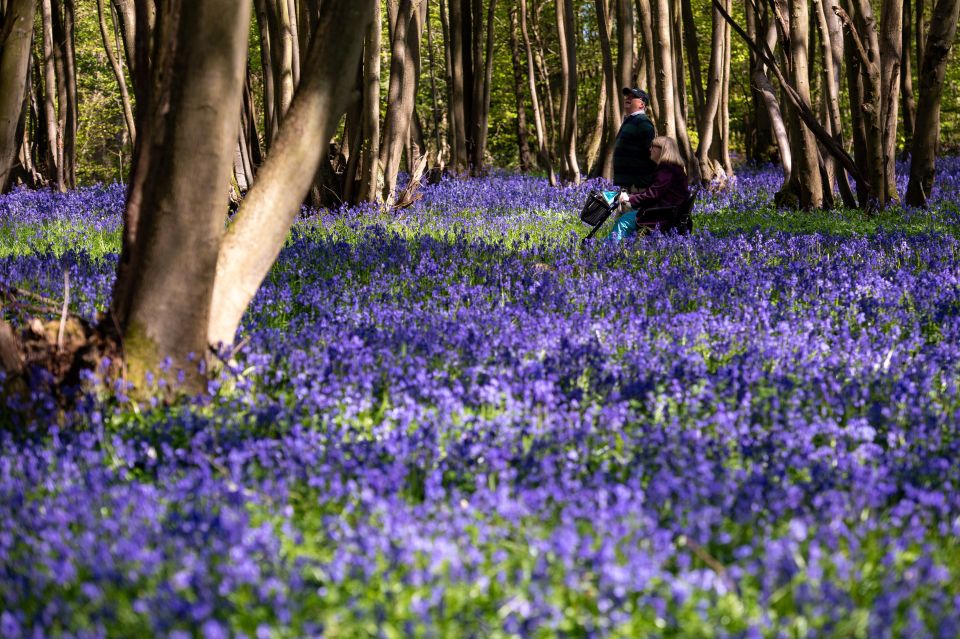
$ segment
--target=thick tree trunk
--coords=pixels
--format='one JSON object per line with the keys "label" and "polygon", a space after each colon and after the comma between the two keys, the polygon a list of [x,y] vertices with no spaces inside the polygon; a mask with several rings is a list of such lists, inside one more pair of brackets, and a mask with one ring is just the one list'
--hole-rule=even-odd
{"label": "thick tree trunk", "polygon": [[[354,0],[325,0],[322,15],[308,53],[301,83],[271,153],[223,240],[216,266],[216,281],[213,292],[208,337],[211,344],[231,344],[244,312],[277,257],[317,168],[325,156],[325,149],[317,147],[316,140],[330,140],[348,102],[349,90],[355,76],[342,70],[356,68],[367,27],[374,12],[373,3],[358,3]],[[345,22],[354,28],[342,29]]]}
{"label": "thick tree trunk", "polygon": [[656,62],[657,84],[660,91],[660,99],[662,111],[658,116],[659,119],[657,129],[660,134],[676,139],[675,88],[675,74],[673,68],[673,61],[674,57],[672,39],[670,0],[653,0],[654,33],[653,34],[656,52]]}
{"label": "thick tree trunk", "polygon": [[75,13],[73,0],[57,0],[54,5],[53,20],[55,43],[55,64],[57,71],[58,113],[58,130],[61,142],[59,151],[62,174],[61,190],[76,188],[76,142],[78,123],[78,99],[74,37],[74,23]]}
{"label": "thick tree trunk", "polygon": [[559,0],[556,13],[560,50],[562,88],[561,95],[561,139],[560,152],[563,162],[561,177],[565,182],[579,183],[580,177],[579,166],[576,155],[577,129],[577,115],[576,111],[578,78],[577,72],[573,9],[572,0]]}
{"label": "thick tree trunk", "polygon": [[17,131],[23,110],[30,64],[35,10],[35,2],[31,0],[11,0],[5,8],[0,25],[0,193],[6,189],[20,142],[17,138]]}
{"label": "thick tree trunk", "polygon": [[958,19],[960,15],[960,0],[936,0],[919,73],[919,94],[917,106],[917,121],[911,148],[911,165],[906,197],[907,203],[914,206],[925,206],[934,184],[935,174],[935,163],[940,125],[940,106],[948,57],[956,36]]}
{"label": "thick tree trunk", "polygon": [[174,368],[184,371],[189,389],[201,388],[201,374],[190,358],[204,359],[207,349],[207,332],[218,252],[226,210],[224,193],[228,183],[239,123],[249,24],[249,0],[209,0],[197,3],[172,1],[157,18],[151,74],[154,80],[151,102],[145,111],[150,119],[149,127],[138,121],[139,137],[134,179],[128,199],[127,218],[136,221],[131,243],[124,243],[111,311],[121,336],[124,356],[130,379],[139,385],[146,381],[148,373],[159,374],[162,361],[170,357]]}

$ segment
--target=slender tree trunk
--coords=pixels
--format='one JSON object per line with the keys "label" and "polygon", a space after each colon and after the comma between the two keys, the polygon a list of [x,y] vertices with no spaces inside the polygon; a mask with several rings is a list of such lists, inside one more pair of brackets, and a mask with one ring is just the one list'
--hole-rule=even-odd
{"label": "slender tree trunk", "polygon": [[[599,167],[598,174],[608,179],[612,179],[612,157],[621,116],[618,83],[622,86],[629,86],[629,84],[621,84],[622,76],[618,77],[615,73],[609,35],[610,17],[608,10],[607,0],[595,0],[595,6],[597,14],[603,70],[603,90],[604,98],[599,109],[598,120],[601,124],[601,130],[605,130],[605,134],[600,136],[600,141],[606,143],[600,152]],[[625,57],[621,52],[620,57],[621,62]],[[620,5],[624,4],[622,0],[616,0]],[[632,45],[632,32],[629,39]],[[592,164],[588,158],[588,166]],[[627,8],[631,7],[628,1]],[[622,72],[622,67],[617,70]]]}
{"label": "slender tree trunk", "polygon": [[[799,136],[793,148],[797,171],[792,174],[798,190],[800,208],[808,209],[819,209],[823,207],[823,188],[819,166],[816,139],[812,131],[806,127],[800,127]],[[805,0],[790,0],[790,18],[791,56],[794,87],[801,101],[809,105],[811,100],[808,66],[808,54],[803,44],[807,42],[809,37],[809,8]]]}
{"label": "slender tree trunk", "polygon": [[118,83],[121,99],[121,103],[124,115],[124,119],[131,145],[135,144],[136,133],[133,112],[124,72],[117,57],[114,53],[107,27],[105,13],[104,0],[97,0],[98,18],[101,35],[107,57]]}
{"label": "slender tree trunk", "polygon": [[358,201],[379,202],[380,192],[379,184],[381,177],[379,165],[380,115],[380,80],[381,12],[379,3],[374,3],[372,19],[366,28],[364,44],[362,100],[363,104],[362,127],[363,134],[360,189],[358,195]]}
{"label": "slender tree trunk", "polygon": [[[731,70],[731,61],[732,37],[730,25],[724,21],[724,47],[723,78],[721,88],[721,94],[720,107],[718,111],[718,129],[720,136],[719,161],[728,178],[733,175],[732,162],[730,156],[730,128],[729,105],[729,93]],[[728,0],[727,5],[728,9],[732,6],[732,2]]]}
{"label": "slender tree trunk", "polygon": [[540,163],[547,170],[551,186],[556,186],[557,182],[553,168],[547,141],[545,117],[540,105],[536,83],[536,74],[533,49],[531,42],[527,25],[527,9],[526,0],[520,0],[520,19],[521,31],[524,41],[527,57],[527,75],[529,88],[531,96],[531,104],[535,125]]}
{"label": "slender tree trunk", "polygon": [[[702,127],[699,131],[699,141],[697,155],[701,179],[704,184],[709,184],[716,176],[716,171],[711,159],[710,151],[714,141],[714,133],[722,95],[723,67],[724,63],[725,23],[716,7],[712,13],[712,40],[709,71],[705,107],[701,117]],[[729,0],[723,0],[729,10]]]}
{"label": "slender tree trunk", "polygon": [[[694,112],[695,110],[696,124],[699,133],[705,129],[700,116],[706,112],[706,100],[700,66],[699,41],[693,16],[691,4],[688,0],[680,0],[683,24],[684,42],[688,56],[688,61]],[[748,15],[752,15],[752,11],[747,10]]]}
{"label": "slender tree trunk", "polygon": [[277,111],[277,102],[278,80],[274,74],[274,56],[275,38],[271,32],[271,21],[266,4],[273,0],[254,0],[260,40],[261,64],[263,94],[264,122],[264,145],[267,153],[271,147],[279,125],[279,119]]}
{"label": "slender tree trunk", "polygon": [[[440,103],[436,83],[436,68],[434,54],[434,47],[430,14],[429,9],[429,0],[426,0],[427,4],[427,15],[426,24],[428,48],[428,58],[431,93],[432,98],[431,113],[436,145],[437,159],[439,162],[443,149],[443,145],[441,137],[441,119],[439,107]],[[511,33],[511,37],[516,37],[516,33]]]}
{"label": "slender tree trunk", "polygon": [[676,139],[675,90],[675,76],[673,68],[673,60],[674,56],[671,33],[671,21],[670,0],[653,0],[654,34],[654,40],[656,51],[657,78],[662,111],[659,115],[658,131],[667,136]]}
{"label": "slender tree trunk", "polygon": [[881,11],[881,22],[879,44],[882,147],[884,166],[885,189],[884,196],[886,200],[899,201],[896,185],[895,167],[898,120],[899,95],[901,75],[903,13],[904,9],[903,0],[883,0]]}
{"label": "slender tree trunk", "polygon": [[464,172],[468,167],[469,162],[467,144],[467,121],[466,116],[464,66],[465,62],[464,53],[465,45],[463,36],[464,28],[464,21],[462,13],[461,0],[449,0],[449,36],[450,58],[451,65],[450,76],[452,82],[451,101],[452,118],[451,122],[452,150],[453,154],[452,163],[456,172]]}
{"label": "slender tree trunk", "polygon": [[111,311],[121,335],[124,357],[130,379],[139,385],[145,381],[148,373],[159,373],[161,362],[169,356],[175,369],[183,369],[189,389],[200,389],[202,376],[190,358],[204,359],[207,349],[207,331],[217,258],[226,210],[224,193],[228,184],[239,122],[249,23],[249,0],[210,0],[197,3],[173,0],[158,15],[150,73],[154,80],[151,102],[145,111],[152,119],[150,127],[137,122],[140,135],[135,163],[135,177],[127,203],[127,217],[137,221],[132,244],[123,247]]}
{"label": "slender tree trunk", "polygon": [[30,64],[35,10],[35,2],[31,0],[9,0],[0,23],[0,193],[6,189],[20,142],[17,138],[17,131],[24,105]]}
{"label": "slender tree trunk", "polygon": [[[474,144],[472,163],[476,173],[482,173],[484,169],[488,135],[488,126],[493,66],[494,32],[494,23],[496,0],[489,0],[486,28],[486,50],[483,58],[484,62],[483,72],[474,74],[482,80],[474,83],[478,90],[475,96],[473,114],[475,129],[473,136]],[[475,64],[479,65],[481,58],[477,57]]]}
{"label": "slender tree trunk", "polygon": [[[620,105],[619,90],[624,87],[631,87],[635,85],[635,79],[633,75],[635,40],[634,36],[635,26],[635,18],[632,0],[613,0],[616,4],[617,42],[617,70],[615,91],[619,92],[615,96],[611,104],[616,104],[615,114],[619,112]],[[620,119],[616,117],[616,125],[618,128]]]}
{"label": "slender tree trunk", "polygon": [[684,63],[683,52],[685,48],[685,42],[683,32],[683,21],[681,13],[681,2],[675,2],[672,7],[673,15],[672,21],[674,50],[675,56],[674,62],[675,82],[675,110],[677,125],[677,139],[679,147],[686,165],[688,178],[699,183],[699,168],[687,127],[688,103],[684,73]]}
{"label": "slender tree trunk", "polygon": [[910,175],[906,197],[907,203],[913,206],[925,206],[933,188],[936,170],[935,163],[940,126],[940,107],[947,61],[956,36],[958,19],[960,15],[960,0],[937,0],[934,7],[929,31],[926,35],[924,53],[920,68],[916,126],[912,142]]}
{"label": "slender tree trunk", "polygon": [[561,99],[561,155],[563,162],[562,179],[566,182],[579,183],[580,177],[579,166],[576,155],[577,127],[576,107],[578,86],[573,11],[572,0],[560,0],[557,6],[557,24],[560,48],[562,86]]}
{"label": "slender tree trunk", "polygon": [[[374,12],[373,3],[358,3],[354,0],[325,0],[320,20],[306,58],[305,71],[296,95],[279,133],[272,153],[262,167],[257,181],[244,200],[220,247],[208,334],[210,343],[232,343],[244,312],[278,255],[318,166],[324,159],[325,149],[318,149],[316,140],[330,140],[346,106],[354,75],[342,70],[356,68],[367,27]],[[342,29],[344,23],[354,28]]]}
{"label": "slender tree trunk", "polygon": [[913,30],[911,0],[904,0],[903,15],[903,25],[901,47],[901,61],[900,88],[902,103],[904,135],[903,158],[907,156],[914,133],[914,126],[916,115],[916,106],[914,97],[912,77],[913,69],[913,57],[911,51],[911,41]]}
{"label": "slender tree trunk", "polygon": [[533,163],[529,145],[529,137],[524,98],[524,61],[520,46],[518,32],[519,28],[518,7],[513,7],[510,11],[510,40],[514,85],[514,94],[516,99],[517,119],[517,136],[520,171],[526,173],[532,169]]}
{"label": "slender tree trunk", "polygon": [[53,18],[51,0],[41,0],[43,43],[43,87],[44,116],[46,127],[46,153],[45,163],[46,169],[45,176],[47,181],[55,184],[58,190],[64,190],[64,186],[61,157],[62,141],[57,125],[58,121],[56,105],[57,90],[56,81],[56,69],[54,51]]}
{"label": "slender tree trunk", "polygon": [[62,174],[62,190],[76,188],[76,142],[78,123],[78,98],[74,38],[74,23],[75,13],[73,0],[56,0],[53,13],[53,24],[55,40],[55,65],[57,69],[58,111],[58,128],[61,144],[59,151]]}
{"label": "slender tree trunk", "polygon": [[[110,0],[115,15],[123,45],[123,49],[127,66],[130,71],[131,77],[136,77],[136,46],[135,42],[137,26],[135,0]],[[151,24],[147,24],[146,28],[152,28]]]}
{"label": "slender tree trunk", "polygon": [[655,20],[651,4],[660,0],[637,0],[637,13],[641,35],[641,43],[643,54],[647,69],[647,91],[651,98],[651,103],[647,110],[658,130],[663,131],[662,124],[664,120],[664,106],[661,102],[663,92],[661,88],[661,74],[656,71],[658,58],[657,45],[659,32]]}

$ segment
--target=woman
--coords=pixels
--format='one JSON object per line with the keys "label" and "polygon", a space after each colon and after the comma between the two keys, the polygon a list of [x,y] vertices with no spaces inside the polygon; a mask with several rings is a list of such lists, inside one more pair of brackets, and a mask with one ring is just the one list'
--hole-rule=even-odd
{"label": "woman", "polygon": [[631,209],[620,216],[607,238],[617,241],[637,232],[638,225],[649,229],[672,220],[660,217],[656,212],[649,216],[644,213],[649,209],[664,207],[677,207],[689,197],[688,184],[684,163],[675,139],[665,136],[658,136],[652,141],[650,153],[653,161],[657,163],[657,169],[652,184],[645,189],[633,194],[621,193],[620,198],[621,205],[628,205]]}

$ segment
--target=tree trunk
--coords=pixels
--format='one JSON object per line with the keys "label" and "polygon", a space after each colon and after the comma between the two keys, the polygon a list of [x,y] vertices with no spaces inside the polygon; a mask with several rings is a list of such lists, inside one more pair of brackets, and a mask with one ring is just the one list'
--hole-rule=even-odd
{"label": "tree trunk", "polygon": [[[374,12],[374,3],[358,3],[354,0],[325,0],[321,17],[306,59],[305,72],[272,152],[225,235],[217,262],[208,337],[210,343],[232,343],[244,312],[278,255],[318,166],[325,156],[325,149],[318,148],[316,140],[330,140],[348,102],[349,90],[355,76],[342,70],[356,68],[367,27]],[[344,23],[351,25],[350,29],[341,28]]]}
{"label": "tree trunk", "polygon": [[[619,89],[635,86],[635,79],[633,75],[635,40],[634,36],[635,26],[635,18],[632,0],[613,0],[616,4],[617,44],[617,72],[615,89],[617,93],[614,97],[613,102],[616,106],[616,112],[619,112],[620,104]],[[620,119],[618,116],[614,125],[619,126]],[[614,131],[613,138],[617,135]]]}
{"label": "tree trunk", "polygon": [[[440,103],[436,83],[436,70],[434,54],[434,46],[432,32],[432,23],[429,11],[429,0],[427,0],[427,9],[426,28],[427,32],[429,73],[432,99],[431,112],[437,154],[436,158],[439,162],[443,151],[443,143],[441,137],[441,118],[439,108]],[[516,33],[511,33],[511,37],[516,37]]]}
{"label": "tree trunk", "polygon": [[[696,155],[700,170],[701,181],[705,184],[709,184],[716,176],[715,168],[712,162],[710,153],[714,138],[714,133],[722,95],[723,66],[724,62],[725,23],[716,7],[712,12],[712,40],[709,71],[705,107],[702,113],[698,147]],[[729,0],[723,0],[729,11]]]}
{"label": "tree trunk", "polygon": [[[645,89],[651,97],[651,102],[646,111],[656,125],[662,124],[664,106],[659,103],[662,92],[660,87],[659,74],[655,72],[656,67],[657,53],[655,45],[654,26],[654,20],[651,5],[651,0],[637,0],[637,13],[641,35],[641,43],[643,54],[647,69],[647,85]],[[634,86],[633,81],[625,86]],[[660,126],[656,127],[661,130]]]}
{"label": "tree trunk", "polygon": [[175,378],[177,369],[183,370],[189,390],[199,390],[202,378],[196,364],[206,356],[214,276],[226,211],[225,191],[228,184],[239,123],[249,24],[249,0],[210,0],[194,3],[173,1],[158,13],[150,71],[155,83],[145,112],[150,118],[149,127],[138,121],[140,136],[135,160],[134,179],[128,197],[126,219],[135,221],[134,229],[127,229],[112,301],[112,315],[122,337],[122,346],[129,377],[138,386],[146,381],[148,373],[160,373],[161,362],[170,357],[174,370],[166,374]]}
{"label": "tree trunk", "polygon": [[0,193],[6,189],[20,142],[17,138],[17,131],[23,110],[30,64],[35,11],[35,2],[31,0],[10,0],[5,8],[0,25]]}
{"label": "tree trunk", "polygon": [[901,106],[903,113],[904,139],[903,154],[904,160],[908,153],[914,133],[914,126],[916,115],[916,107],[914,96],[912,79],[913,67],[913,57],[911,51],[911,41],[913,29],[912,17],[911,0],[905,0],[903,10],[903,26],[901,46],[901,58],[900,89],[902,102]]}
{"label": "tree trunk", "polygon": [[958,18],[960,14],[960,0],[936,0],[920,68],[916,126],[912,143],[910,175],[906,197],[907,203],[913,206],[925,206],[934,184],[935,174],[935,163],[940,125],[940,107],[947,62],[956,35]]}
{"label": "tree trunk", "polygon": [[654,33],[653,33],[656,56],[657,85],[660,92],[660,100],[662,112],[658,114],[658,122],[657,129],[660,134],[676,139],[675,90],[673,63],[674,54],[672,45],[670,0],[653,0]]}
{"label": "tree trunk", "polygon": [[452,113],[451,128],[452,164],[457,173],[465,171],[468,167],[469,161],[467,145],[467,123],[466,116],[464,67],[465,61],[464,52],[465,46],[463,34],[464,30],[464,21],[462,13],[461,0],[449,0],[449,28],[450,72],[449,76],[452,82],[451,95],[451,109]]}
{"label": "tree trunk", "polygon": [[117,57],[114,53],[107,28],[104,4],[104,0],[97,0],[98,20],[105,51],[117,82],[120,93],[124,119],[131,145],[135,145],[136,132],[132,107],[124,72]]}
{"label": "tree trunk", "polygon": [[527,26],[527,9],[526,0],[520,0],[520,25],[527,55],[527,75],[531,99],[531,103],[537,139],[539,160],[542,167],[547,170],[551,186],[556,186],[557,182],[552,163],[547,141],[545,116],[541,107],[536,84],[536,74],[533,50]]}
{"label": "tree trunk", "polygon": [[55,44],[53,30],[53,14],[51,0],[41,0],[40,5],[42,14],[43,52],[43,91],[44,117],[46,128],[46,140],[45,177],[48,182],[52,182],[58,190],[64,191],[64,184],[61,157],[62,141],[61,134],[57,126],[58,120],[56,104],[57,95],[55,53],[54,55]]}
{"label": "tree trunk", "polygon": [[61,146],[58,150],[62,175],[61,191],[76,188],[76,142],[78,123],[78,100],[74,38],[74,23],[75,13],[73,0],[57,0],[53,7],[53,25],[55,41],[55,64],[57,71],[58,113],[58,129]]}
{"label": "tree trunk", "polygon": [[279,126],[279,119],[277,111],[278,78],[273,74],[275,65],[273,51],[276,38],[271,31],[272,21],[268,12],[267,3],[273,0],[254,0],[254,4],[257,20],[260,42],[262,82],[262,101],[264,112],[264,146],[267,153],[270,149]]}
{"label": "tree trunk", "polygon": [[882,149],[883,154],[885,183],[884,196],[886,200],[899,201],[896,185],[895,165],[896,153],[902,49],[902,34],[904,6],[902,0],[883,0],[881,11],[881,22],[879,43]]}
{"label": "tree trunk", "polygon": [[419,42],[418,36],[414,34],[417,28],[414,16],[413,0],[399,0],[397,7],[397,14],[392,36],[390,77],[388,91],[386,120],[380,150],[380,163],[383,168],[384,178],[382,197],[388,206],[392,205],[402,152],[408,136],[409,126],[412,116],[414,91],[416,85],[415,70],[412,58],[414,48]]}
{"label": "tree trunk", "polygon": [[[135,43],[137,26],[136,15],[135,0],[110,0],[115,15],[123,45],[123,49],[128,69],[130,70],[131,78],[136,76],[136,47]],[[152,28],[148,23],[147,28]]]}
{"label": "tree trunk", "polygon": [[363,133],[360,187],[358,194],[358,201],[378,202],[380,195],[379,183],[381,178],[379,165],[380,115],[380,81],[381,11],[379,2],[374,4],[371,22],[367,24],[363,46],[362,129]]}
{"label": "tree trunk", "polygon": [[680,3],[673,3],[673,17],[672,22],[675,59],[674,58],[675,86],[675,110],[677,125],[677,141],[686,166],[688,179],[699,182],[699,168],[687,127],[688,102],[684,74],[684,62],[683,53],[685,46],[683,31],[683,22]]}
{"label": "tree trunk", "polygon": [[[720,141],[718,159],[727,177],[733,176],[733,172],[730,154],[730,142],[729,91],[731,71],[731,58],[732,41],[730,25],[724,21],[724,48],[723,77],[721,87],[721,94],[720,107],[718,111],[718,127]],[[732,3],[728,0],[727,7],[731,7]]]}
{"label": "tree trunk", "polygon": [[[612,179],[613,173],[612,158],[619,124],[621,120],[620,95],[618,84],[622,87],[630,85],[619,82],[614,67],[609,34],[610,17],[606,0],[595,0],[598,23],[603,71],[603,81],[602,85],[605,98],[601,103],[598,121],[607,123],[602,128],[604,132],[599,139],[606,144],[600,149],[599,166],[597,173],[607,179]],[[625,56],[621,51],[620,60],[633,55]],[[624,5],[623,0],[617,0],[620,5]],[[632,45],[632,32],[629,39]],[[602,113],[604,120],[599,120]],[[623,72],[622,67],[617,70]],[[588,166],[592,163],[588,159]],[[628,1],[627,8],[631,7]]]}
{"label": "tree trunk", "polygon": [[[800,127],[799,138],[792,147],[797,169],[792,175],[797,188],[800,207],[806,209],[819,209],[823,207],[823,189],[818,161],[818,154],[815,135],[808,127]],[[790,21],[791,53],[793,84],[800,100],[808,105],[811,103],[809,80],[807,52],[804,44],[809,40],[809,8],[805,0],[790,0]]]}
{"label": "tree trunk", "polygon": [[524,92],[524,62],[520,48],[518,30],[519,30],[518,7],[510,9],[510,40],[513,75],[517,114],[517,134],[519,167],[522,173],[528,173],[532,168],[533,164],[529,144],[529,137],[525,103],[523,98]]}
{"label": "tree trunk", "polygon": [[[693,17],[691,3],[685,0],[680,1],[682,14],[684,38],[684,43],[688,56],[688,62],[691,85],[691,89],[697,129],[702,132],[704,127],[700,115],[706,113],[706,100],[701,72],[699,50],[699,40],[696,29],[696,25]],[[752,11],[748,11],[748,15],[752,15]]]}
{"label": "tree trunk", "polygon": [[[474,141],[472,163],[474,172],[479,174],[484,171],[488,134],[488,126],[493,65],[494,33],[494,23],[496,0],[489,0],[486,28],[486,51],[483,57],[484,65],[482,72],[478,67],[475,73],[475,85],[473,116],[474,126],[474,132],[472,136]],[[481,57],[477,56],[474,63],[479,67]],[[479,27],[475,32],[480,33]],[[478,45],[477,52],[481,51]],[[482,25],[483,21],[477,21]]]}
{"label": "tree trunk", "polygon": [[561,140],[560,153],[563,163],[561,178],[566,182],[577,184],[580,180],[579,166],[576,155],[577,127],[577,115],[576,111],[578,78],[577,73],[574,18],[572,0],[559,0],[556,13],[560,50],[562,87],[561,98]]}

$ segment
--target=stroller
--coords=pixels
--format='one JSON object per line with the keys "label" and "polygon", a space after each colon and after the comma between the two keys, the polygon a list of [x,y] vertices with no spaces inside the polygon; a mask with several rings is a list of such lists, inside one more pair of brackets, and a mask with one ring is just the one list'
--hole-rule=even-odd
{"label": "stroller", "polygon": [[593,237],[618,206],[618,201],[621,189],[617,187],[612,190],[592,190],[589,194],[586,202],[580,214],[580,220],[593,227],[589,234],[581,242],[581,246]]}
{"label": "stroller", "polygon": [[[647,232],[658,230],[665,233],[674,229],[681,234],[689,234],[693,228],[691,216],[693,206],[699,194],[699,189],[694,189],[681,204],[674,206],[663,206],[646,209],[643,214],[646,221],[637,221],[638,229]],[[592,238],[617,207],[621,189],[617,188],[613,190],[594,190],[589,193],[587,201],[582,210],[580,216],[580,220],[594,227],[581,242],[581,247]]]}

